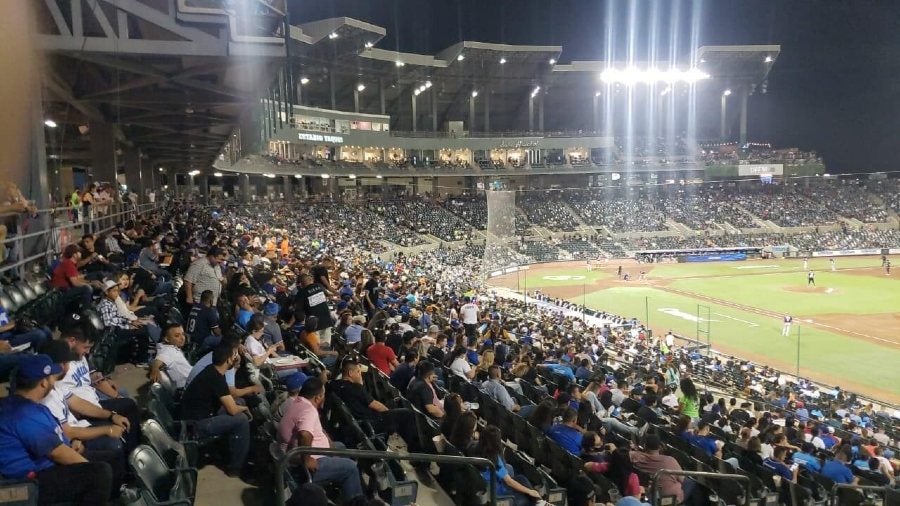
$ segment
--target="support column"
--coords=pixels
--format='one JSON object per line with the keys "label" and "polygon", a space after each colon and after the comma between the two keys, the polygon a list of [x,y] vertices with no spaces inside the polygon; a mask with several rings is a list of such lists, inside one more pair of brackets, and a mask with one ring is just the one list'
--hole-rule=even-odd
{"label": "support column", "polygon": [[360,111],[360,91],[356,88],[354,88],[354,112],[359,113]]}
{"label": "support column", "polygon": [[209,175],[202,174],[195,177],[199,179],[198,184],[199,182],[200,200],[203,205],[208,205],[210,201],[209,180]]}
{"label": "support column", "polygon": [[539,97],[538,110],[538,127],[539,131],[544,132],[544,103],[543,96]]}
{"label": "support column", "polygon": [[484,120],[483,124],[484,126],[483,131],[488,132],[490,131],[490,90],[485,90],[483,99],[484,113]]}
{"label": "support column", "polygon": [[437,105],[438,93],[435,86],[432,86],[430,96],[431,113],[432,121],[432,131],[437,132],[438,130]]}
{"label": "support column", "polygon": [[534,95],[529,95],[528,104],[528,119],[529,131],[535,131],[534,124],[534,99],[535,99]]}
{"label": "support column", "polygon": [[[302,77],[296,77],[295,86],[296,101],[296,105],[303,105],[303,94],[302,90],[303,86],[301,82]],[[300,76],[299,72],[295,75]]]}
{"label": "support column", "polygon": [[329,71],[329,81],[330,97],[331,109],[336,111],[336,96],[335,91],[336,93],[335,87],[336,87],[334,71],[331,68]]}
{"label": "support column", "polygon": [[740,92],[740,131],[739,136],[740,146],[746,145],[747,140],[747,114],[749,93],[747,87],[741,87]]}
{"label": "support column", "polygon": [[411,95],[411,124],[413,132],[417,131],[417,98],[416,91],[417,90],[413,89]]}
{"label": "support column", "polygon": [[141,162],[140,153],[137,148],[131,148],[124,152],[124,167],[125,183],[130,193],[132,191],[139,195],[138,201],[140,202],[142,193],[141,175]]}
{"label": "support column", "polygon": [[383,79],[379,79],[379,94],[380,110],[380,114],[384,115],[386,114],[385,85]]}
{"label": "support column", "polygon": [[720,140],[726,140],[726,118],[727,104],[727,100],[728,94],[723,93],[721,97],[720,116]]}
{"label": "support column", "polygon": [[283,176],[283,186],[284,200],[287,202],[293,202],[294,198],[293,193],[293,176]]}
{"label": "support column", "polygon": [[595,133],[600,131],[600,123],[599,108],[600,96],[598,93],[594,93],[592,101],[592,127]]}
{"label": "support column", "polygon": [[92,182],[116,182],[116,146],[114,134],[114,129],[112,123],[91,121],[89,125],[90,131],[90,138],[92,161]]}
{"label": "support column", "polygon": [[470,94],[469,101],[469,112],[468,121],[469,119],[468,130],[470,132],[475,132],[475,102],[476,96],[474,94]]}
{"label": "support column", "polygon": [[239,180],[239,185],[240,189],[239,198],[242,203],[246,203],[250,202],[250,183],[248,174],[241,174],[238,176]]}

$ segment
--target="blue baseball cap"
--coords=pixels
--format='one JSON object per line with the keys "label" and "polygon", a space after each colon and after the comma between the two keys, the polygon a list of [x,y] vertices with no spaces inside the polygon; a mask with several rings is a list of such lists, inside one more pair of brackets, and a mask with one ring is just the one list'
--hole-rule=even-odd
{"label": "blue baseball cap", "polygon": [[18,365],[18,369],[17,376],[24,379],[35,380],[39,380],[54,375],[59,375],[62,371],[62,367],[58,364],[54,363],[48,355],[44,354],[26,355],[20,358]]}
{"label": "blue baseball cap", "polygon": [[267,316],[273,316],[278,314],[280,310],[279,304],[271,302],[264,305],[264,314]]}
{"label": "blue baseball cap", "polygon": [[304,383],[306,382],[307,376],[301,372],[296,373],[292,374],[284,379],[284,383],[288,391],[299,391]]}

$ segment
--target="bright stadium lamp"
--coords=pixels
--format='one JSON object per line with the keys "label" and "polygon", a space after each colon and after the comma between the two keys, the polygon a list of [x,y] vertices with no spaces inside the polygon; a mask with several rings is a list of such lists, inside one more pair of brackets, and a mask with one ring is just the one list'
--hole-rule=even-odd
{"label": "bright stadium lamp", "polygon": [[354,174],[349,174],[348,177],[349,179],[354,180],[355,180],[357,176]]}
{"label": "bright stadium lamp", "polygon": [[602,93],[600,91],[596,91],[594,95],[596,97],[602,96],[601,95]]}
{"label": "bright stadium lamp", "polygon": [[298,179],[302,179],[303,176],[300,174],[296,174],[295,173],[294,178]]}
{"label": "bright stadium lamp", "polygon": [[772,56],[768,55],[764,58],[764,62],[766,63],[770,63],[774,60]]}
{"label": "bright stadium lamp", "polygon": [[473,90],[471,93],[472,98],[474,98],[478,96],[478,92],[477,90]]}
{"label": "bright stadium lamp", "polygon": [[366,88],[364,84],[361,83],[357,85],[356,90],[359,92],[361,92],[365,90],[365,88]]}
{"label": "bright stadium lamp", "polygon": [[401,61],[398,60],[394,62],[396,67],[401,67],[405,66],[405,63]]}
{"label": "bright stadium lamp", "polygon": [[369,49],[373,47],[374,45],[374,43],[370,41],[368,41],[364,43],[365,48]]}
{"label": "bright stadium lamp", "polygon": [[419,96],[417,95],[421,94],[421,90],[420,88],[416,88],[413,93],[414,93],[415,96]]}
{"label": "bright stadium lamp", "polygon": [[301,77],[300,81],[301,85],[305,85],[309,83],[309,78],[305,77]]}
{"label": "bright stadium lamp", "polygon": [[723,91],[723,96],[730,96],[732,94],[732,90],[731,89],[727,89]]}
{"label": "bright stadium lamp", "polygon": [[503,57],[501,57],[499,61],[500,64],[504,64],[508,61]]}
{"label": "bright stadium lamp", "polygon": [[49,128],[55,128],[58,126],[56,122],[54,120],[50,119],[46,119],[44,122],[45,126]]}
{"label": "bright stadium lamp", "polygon": [[321,173],[321,178],[324,179],[329,179],[331,176],[329,174],[323,173],[322,175]]}
{"label": "bright stadium lamp", "polygon": [[463,54],[459,54],[457,57],[457,61],[463,61],[465,58]]}
{"label": "bright stadium lamp", "polygon": [[224,175],[220,172],[216,172],[212,175],[215,177],[221,177]]}
{"label": "bright stadium lamp", "polygon": [[551,65],[555,65],[557,62],[558,61],[554,58],[550,58],[549,60],[549,64]]}
{"label": "bright stadium lamp", "polygon": [[333,32],[329,34],[328,38],[332,40],[339,38],[339,36],[337,32]]}
{"label": "bright stadium lamp", "polygon": [[432,87],[432,83],[430,80],[425,82],[424,87],[426,89],[428,89]]}
{"label": "bright stadium lamp", "polygon": [[383,176],[379,174],[380,175],[376,175],[376,179],[383,179]]}

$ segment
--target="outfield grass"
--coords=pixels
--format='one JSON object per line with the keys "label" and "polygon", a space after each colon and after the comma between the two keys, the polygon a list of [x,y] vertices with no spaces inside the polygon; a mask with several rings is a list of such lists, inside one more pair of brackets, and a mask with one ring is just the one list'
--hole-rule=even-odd
{"label": "outfield grass", "polygon": [[[655,332],[670,330],[691,338],[698,337],[697,313],[699,304],[710,309],[709,336],[713,348],[794,373],[798,354],[798,331],[801,373],[826,383],[847,385],[886,400],[900,403],[900,367],[900,347],[869,341],[801,322],[795,323],[791,337],[781,337],[782,320],[643,285],[619,286],[597,290],[593,283],[615,278],[615,262],[606,266],[607,272],[588,272],[582,267],[564,267],[527,273],[527,289],[584,286],[587,293],[570,297],[571,301],[625,316],[648,320]],[[895,277],[865,276],[838,271],[831,273],[828,259],[811,259],[810,268],[817,271],[817,287],[833,289],[829,292],[807,290],[805,273],[801,259],[743,262],[730,262],[699,264],[655,264],[650,277],[655,280],[668,280],[668,287],[766,310],[806,317],[830,314],[849,314],[870,315],[896,312],[900,304],[899,282]],[[880,267],[880,260],[871,258],[837,258],[837,268]],[[632,265],[623,269],[636,277],[642,266]],[[520,287],[524,287],[526,280],[523,272]],[[706,334],[700,333],[701,340],[706,340]],[[558,275],[560,279],[543,279]]]}

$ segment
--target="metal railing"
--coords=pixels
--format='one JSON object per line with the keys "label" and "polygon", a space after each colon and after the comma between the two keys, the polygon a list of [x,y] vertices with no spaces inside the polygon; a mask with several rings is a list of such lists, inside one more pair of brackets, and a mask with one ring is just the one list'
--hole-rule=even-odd
{"label": "metal railing", "polygon": [[[750,489],[750,477],[737,474],[727,474],[696,471],[685,471],[667,470],[663,469],[653,475],[651,488],[654,504],[659,504],[659,478],[666,475],[673,476],[681,476],[695,478],[701,478],[705,480],[720,481],[733,480],[739,482],[742,488],[744,502],[744,506],[748,506],[751,504]],[[699,480],[694,480],[699,483]]]}
{"label": "metal railing", "polygon": [[[97,216],[93,213],[85,221],[82,216],[83,210],[78,208],[77,219],[68,213],[75,213],[77,208],[63,207],[41,209],[29,214],[24,214],[17,216],[17,229],[24,225],[23,215],[42,228],[33,232],[13,235],[0,242],[10,253],[8,257],[0,260],[7,262],[0,267],[0,275],[12,271],[19,277],[23,276],[29,264],[43,259],[47,265],[52,258],[60,253],[65,244],[59,239],[70,230],[80,230],[84,233],[102,234],[112,229],[118,223],[163,207],[161,202],[138,205],[135,209],[129,204],[109,204],[110,212]],[[71,238],[66,243],[74,242]]]}
{"label": "metal railing", "polygon": [[[361,459],[386,460],[403,460],[413,462],[432,462],[440,464],[474,465],[482,468],[487,467],[490,473],[489,492],[489,505],[496,505],[496,466],[490,461],[484,458],[412,453],[404,455],[387,451],[359,450],[305,447],[297,447],[286,452],[276,464],[276,506],[285,506],[285,486],[284,473],[288,464],[295,456],[300,457],[307,455],[316,455],[334,457],[353,457]],[[304,465],[301,461],[300,465]]]}
{"label": "metal railing", "polygon": [[[843,504],[840,500],[839,493],[842,490],[855,490],[865,497],[865,491],[870,491],[879,493],[883,496],[882,504],[888,505],[888,494],[895,490],[888,486],[867,485],[835,484],[832,490],[828,491],[828,504],[836,506]],[[867,500],[863,500],[862,503],[869,504],[879,504],[877,503],[873,503]]]}

